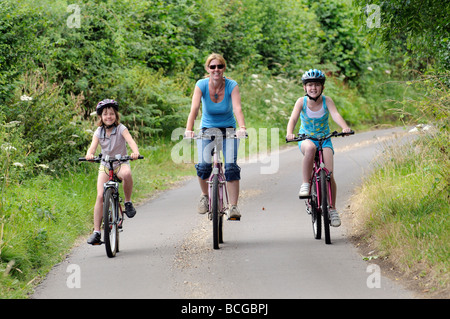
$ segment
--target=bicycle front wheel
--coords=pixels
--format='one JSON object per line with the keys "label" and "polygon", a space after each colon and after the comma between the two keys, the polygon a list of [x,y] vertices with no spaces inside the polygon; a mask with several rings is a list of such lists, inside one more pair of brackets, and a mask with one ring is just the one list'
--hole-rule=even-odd
{"label": "bicycle front wheel", "polygon": [[118,222],[117,218],[118,216],[116,199],[114,198],[114,194],[115,190],[112,188],[107,188],[104,195],[103,208],[103,225],[104,223],[103,235],[107,256],[111,258],[115,256],[118,249]]}
{"label": "bicycle front wheel", "polygon": [[329,217],[328,198],[328,185],[326,173],[324,170],[321,170],[320,175],[320,183],[321,195],[320,193],[321,201],[321,209],[323,218],[325,241],[326,244],[331,244],[330,233],[330,221]]}
{"label": "bicycle front wheel", "polygon": [[219,222],[220,215],[219,208],[219,185],[218,176],[214,175],[212,183],[212,210],[213,234],[213,248],[215,249],[219,249],[219,245],[220,227],[221,226]]}
{"label": "bicycle front wheel", "polygon": [[322,226],[321,219],[320,210],[318,209],[317,194],[315,179],[314,177],[312,184],[311,182],[311,199],[308,200],[309,202],[310,207],[309,207],[311,214],[312,222],[313,234],[315,239],[321,239],[321,224]]}

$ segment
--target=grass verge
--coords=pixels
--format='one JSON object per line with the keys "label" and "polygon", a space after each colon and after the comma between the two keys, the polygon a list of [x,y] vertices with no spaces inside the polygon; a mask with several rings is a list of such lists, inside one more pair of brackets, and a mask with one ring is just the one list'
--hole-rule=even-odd
{"label": "grass verge", "polygon": [[[450,196],[449,192],[450,152],[448,133],[435,133],[421,136],[411,144],[387,147],[379,160],[379,165],[352,197],[351,210],[354,216],[354,236],[360,240],[363,246],[369,246],[370,256],[366,257],[372,260],[376,259],[386,266],[401,273],[409,286],[426,297],[449,297],[450,228],[449,213]],[[387,273],[390,269],[384,269]]]}
{"label": "grass verge", "polygon": [[[92,229],[92,217],[96,194],[97,165],[84,162],[79,164],[75,172],[68,172],[62,176],[41,175],[6,189],[2,195],[2,215],[0,219],[0,298],[4,299],[19,298],[26,298],[33,288],[47,273],[53,266],[63,260],[72,247],[75,241],[81,236],[86,236]],[[194,165],[176,164],[170,159],[172,144],[160,142],[157,146],[141,147],[140,150],[146,159],[133,162],[132,167],[134,183],[133,202],[142,202],[159,191],[169,188],[184,176],[194,174]]]}

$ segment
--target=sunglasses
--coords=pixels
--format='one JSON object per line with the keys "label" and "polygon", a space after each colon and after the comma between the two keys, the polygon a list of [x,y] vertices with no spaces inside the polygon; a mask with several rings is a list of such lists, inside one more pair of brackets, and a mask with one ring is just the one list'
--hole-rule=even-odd
{"label": "sunglasses", "polygon": [[210,65],[209,68],[213,70],[217,68],[216,67],[219,69],[223,69],[224,68],[224,64],[221,64],[217,65]]}

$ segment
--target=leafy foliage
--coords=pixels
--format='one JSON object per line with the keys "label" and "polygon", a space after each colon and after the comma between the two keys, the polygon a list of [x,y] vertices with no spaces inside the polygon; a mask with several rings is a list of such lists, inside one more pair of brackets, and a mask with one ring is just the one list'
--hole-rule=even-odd
{"label": "leafy foliage", "polygon": [[356,0],[353,2],[361,7],[360,14],[362,24],[364,25],[368,14],[367,5],[378,5],[380,14],[380,26],[368,29],[373,38],[381,36],[382,40],[388,49],[392,50],[398,47],[399,42],[405,42],[407,46],[403,50],[407,62],[414,61],[416,66],[420,66],[422,71],[429,67],[436,68],[441,71],[450,69],[450,43],[449,39],[450,29],[450,22],[448,18],[450,11],[450,4],[448,1],[428,0],[424,1],[414,0],[402,1],[404,0],[392,0],[388,1],[374,0]]}

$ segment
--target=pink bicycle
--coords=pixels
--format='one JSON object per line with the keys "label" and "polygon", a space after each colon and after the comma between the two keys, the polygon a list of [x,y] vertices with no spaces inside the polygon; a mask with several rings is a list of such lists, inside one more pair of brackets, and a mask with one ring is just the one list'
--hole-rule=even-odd
{"label": "pink bicycle", "polygon": [[322,233],[322,217],[324,226],[325,240],[325,244],[331,244],[330,231],[330,218],[329,213],[330,207],[334,207],[334,204],[332,200],[332,191],[330,182],[332,173],[327,170],[323,158],[323,150],[322,146],[325,141],[331,137],[344,136],[354,134],[354,130],[348,133],[339,133],[335,131],[320,138],[303,134],[298,134],[298,136],[292,140],[286,140],[286,142],[302,141],[307,139],[319,142],[319,146],[316,151],[310,183],[310,195],[305,197],[298,197],[301,199],[306,199],[306,207],[307,213],[311,215],[312,221],[314,239],[321,239]]}
{"label": "pink bicycle", "polygon": [[[213,229],[213,249],[219,249],[219,244],[223,243],[223,216],[226,215],[226,209],[229,205],[227,186],[222,163],[220,159],[220,152],[222,145],[220,141],[222,138],[231,139],[240,138],[234,132],[221,132],[220,129],[209,129],[193,137],[195,139],[204,139],[213,141],[213,145],[211,153],[213,160],[213,169],[208,181],[209,186],[208,191],[209,203],[208,216],[211,221],[212,219]],[[228,220],[240,220],[240,218],[228,218]],[[214,140],[219,139],[219,142]]]}

